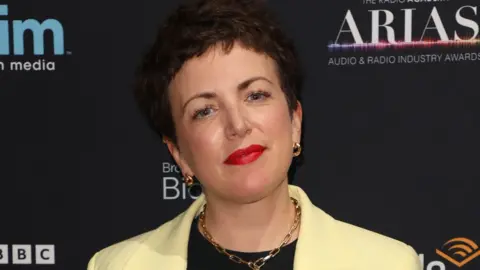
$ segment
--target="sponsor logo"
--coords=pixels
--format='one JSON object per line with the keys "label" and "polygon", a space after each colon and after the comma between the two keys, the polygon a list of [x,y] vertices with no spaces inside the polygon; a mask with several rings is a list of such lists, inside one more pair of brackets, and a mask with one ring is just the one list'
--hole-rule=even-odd
{"label": "sponsor logo", "polygon": [[480,251],[478,245],[473,241],[467,238],[461,237],[457,237],[459,238],[454,238],[449,240],[445,242],[441,249],[436,249],[436,254],[447,260],[456,266],[461,267],[468,263],[480,255]]}
{"label": "sponsor logo", "polygon": [[[480,251],[478,246],[475,242],[470,239],[463,237],[457,237],[449,240],[444,243],[441,248],[435,249],[435,253],[443,259],[449,262],[447,265],[442,261],[436,260],[425,262],[425,254],[419,254],[419,258],[422,266],[422,269],[427,270],[440,270],[455,269],[460,268],[465,266],[465,269],[474,269],[469,267],[473,262],[472,261],[480,255]],[[476,267],[473,264],[472,267]]]}
{"label": "sponsor logo", "polygon": [[[64,29],[62,23],[55,19],[48,19],[41,21],[32,18],[28,18],[23,20],[9,20],[9,5],[2,4],[0,7],[0,56],[6,56],[15,57],[15,60],[7,61],[0,61],[0,71],[54,71],[56,68],[56,63],[39,57],[70,55],[71,52],[65,50],[64,43]],[[29,61],[19,60],[18,56],[31,56]],[[46,37],[51,37],[47,41]],[[46,48],[46,44],[51,45]],[[26,37],[31,37],[31,43],[30,39]],[[32,62],[31,58],[35,58]]]}
{"label": "sponsor logo", "polygon": [[28,265],[32,264],[41,265],[51,265],[55,264],[55,245],[38,245],[20,244],[18,245],[11,245],[9,250],[9,245],[0,245],[0,265],[5,264],[9,264]]}

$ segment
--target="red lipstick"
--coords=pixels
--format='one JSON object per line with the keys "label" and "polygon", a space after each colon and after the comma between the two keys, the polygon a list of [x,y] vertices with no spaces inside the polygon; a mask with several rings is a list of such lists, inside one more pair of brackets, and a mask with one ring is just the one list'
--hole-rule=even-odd
{"label": "red lipstick", "polygon": [[244,165],[252,162],[259,158],[262,154],[265,149],[265,147],[260,145],[254,145],[256,144],[246,147],[248,148],[239,149],[234,152],[228,156],[228,157],[224,162],[225,164],[234,165]]}

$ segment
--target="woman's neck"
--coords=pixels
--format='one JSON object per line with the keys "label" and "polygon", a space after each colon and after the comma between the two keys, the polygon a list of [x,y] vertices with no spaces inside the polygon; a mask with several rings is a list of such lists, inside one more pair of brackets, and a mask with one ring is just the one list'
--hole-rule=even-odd
{"label": "woman's neck", "polygon": [[[295,216],[295,208],[289,196],[288,185],[286,180],[270,195],[254,203],[246,204],[236,204],[228,203],[210,198],[207,201],[207,209],[205,215],[205,223],[208,231],[219,245],[230,250],[245,252],[257,252],[271,250],[278,247],[292,227]],[[291,242],[297,238],[299,229],[297,228],[289,242]]]}

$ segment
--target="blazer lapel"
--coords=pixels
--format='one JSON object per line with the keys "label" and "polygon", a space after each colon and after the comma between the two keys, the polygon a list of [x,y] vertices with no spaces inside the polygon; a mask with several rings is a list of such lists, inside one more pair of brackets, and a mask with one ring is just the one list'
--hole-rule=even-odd
{"label": "blazer lapel", "polygon": [[301,188],[294,186],[290,186],[290,195],[295,198],[301,203],[302,211],[301,223],[299,235],[297,242],[294,261],[294,270],[329,270],[334,269],[334,263],[339,255],[343,255],[335,251],[334,230],[335,220],[312,203],[307,195]]}

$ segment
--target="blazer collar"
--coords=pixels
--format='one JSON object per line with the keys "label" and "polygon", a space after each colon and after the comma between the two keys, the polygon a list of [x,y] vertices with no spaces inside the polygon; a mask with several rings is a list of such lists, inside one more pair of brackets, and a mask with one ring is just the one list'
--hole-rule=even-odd
{"label": "blazer collar", "polygon": [[[193,220],[201,211],[205,202],[205,198],[202,194],[191,205],[185,212],[151,232],[150,236],[142,243],[130,259],[125,269],[132,270],[151,270],[155,269],[182,270],[187,270],[187,254],[189,235]],[[294,262],[294,270],[319,270],[319,263],[327,270],[330,266],[327,262],[332,260],[335,254],[330,247],[334,242],[332,238],[331,230],[333,230],[334,219],[312,204],[306,193],[300,188],[289,184],[289,189],[290,195],[298,200],[302,209],[301,225],[296,247]]]}

